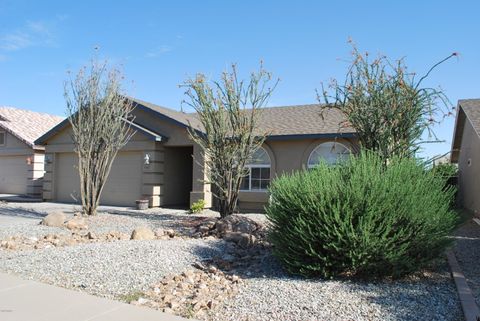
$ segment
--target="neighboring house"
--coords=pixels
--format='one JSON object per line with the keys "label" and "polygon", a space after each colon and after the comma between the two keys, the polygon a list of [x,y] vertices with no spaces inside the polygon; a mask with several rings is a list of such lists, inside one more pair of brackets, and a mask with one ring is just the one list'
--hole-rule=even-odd
{"label": "neighboring house", "polygon": [[459,100],[454,132],[452,147],[451,158],[451,163],[458,163],[459,175],[458,181],[459,187],[458,193],[459,197],[459,203],[466,209],[476,213],[480,212],[480,99],[469,99],[467,100]]}
{"label": "neighboring house", "polygon": [[[195,114],[184,113],[131,98],[135,102],[134,117],[134,126],[137,131],[130,142],[119,152],[102,195],[102,203],[108,205],[133,206],[137,199],[149,199],[151,207],[162,206],[188,205],[200,199],[204,199],[208,208],[212,203],[212,194],[209,185],[205,183],[201,149],[191,141],[188,132],[189,125],[202,132],[202,127]],[[265,108],[262,112],[258,130],[269,133],[267,140],[254,158],[256,162],[248,164],[251,173],[243,182],[242,190],[239,197],[240,210],[261,210],[268,200],[267,186],[274,177],[283,173],[313,167],[323,158],[330,162],[335,162],[338,157],[343,157],[356,150],[355,134],[351,128],[340,128],[340,124],[345,121],[340,112],[332,110],[321,117],[319,105],[292,106]],[[71,129],[67,119],[37,140],[37,144],[45,145],[47,157],[43,199],[64,202],[72,202],[79,199],[79,178],[75,168],[77,160],[73,150],[73,145],[70,134]]]}
{"label": "neighboring house", "polygon": [[40,198],[42,193],[42,180],[44,173],[44,147],[35,145],[34,141],[44,134],[54,126],[63,120],[63,118],[43,113],[41,113],[9,107],[0,107],[0,194],[9,194],[26,195]]}

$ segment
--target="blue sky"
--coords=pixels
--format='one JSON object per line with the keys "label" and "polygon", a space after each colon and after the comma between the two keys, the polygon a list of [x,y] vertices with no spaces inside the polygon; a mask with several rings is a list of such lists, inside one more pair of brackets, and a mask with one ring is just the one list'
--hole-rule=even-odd
{"label": "blue sky", "polygon": [[[75,72],[93,56],[95,46],[99,47],[99,56],[117,65],[121,65],[128,80],[126,87],[131,95],[158,104],[179,110],[184,91],[177,85],[198,71],[214,77],[234,62],[244,74],[257,68],[260,60],[264,61],[265,67],[282,79],[269,105],[282,105],[315,103],[315,88],[333,77],[341,79],[345,73],[350,50],[347,40],[350,36],[362,51],[385,54],[394,59],[405,57],[410,70],[423,74],[435,62],[455,51],[461,55],[443,65],[432,74],[426,85],[441,86],[455,105],[458,99],[480,97],[480,23],[478,19],[480,1],[248,1],[44,1],[0,0],[0,104],[64,115],[63,83],[69,70]],[[450,118],[435,130],[446,143],[425,146],[425,155],[433,155],[449,151],[454,119]]]}

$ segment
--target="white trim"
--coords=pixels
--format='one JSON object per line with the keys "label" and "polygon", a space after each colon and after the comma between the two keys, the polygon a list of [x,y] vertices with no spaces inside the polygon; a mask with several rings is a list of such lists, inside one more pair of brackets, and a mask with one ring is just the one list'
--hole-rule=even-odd
{"label": "white trim", "polygon": [[262,149],[268,158],[270,164],[248,164],[244,166],[249,169],[249,174],[242,179],[248,179],[248,189],[244,189],[240,188],[241,193],[242,192],[266,192],[269,190],[265,189],[252,189],[252,178],[251,174],[253,168],[268,168],[270,171],[270,175],[268,179],[261,179],[263,178],[257,179],[261,182],[262,181],[271,181],[271,160],[270,156],[267,151],[267,150],[260,146],[259,150]]}

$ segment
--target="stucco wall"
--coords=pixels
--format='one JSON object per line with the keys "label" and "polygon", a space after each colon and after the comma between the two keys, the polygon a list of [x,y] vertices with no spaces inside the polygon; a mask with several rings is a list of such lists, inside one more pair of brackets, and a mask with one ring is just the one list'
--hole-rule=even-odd
{"label": "stucco wall", "polygon": [[[36,148],[34,149],[10,133],[5,131],[5,145],[0,146],[0,159],[2,156],[6,160],[5,165],[8,168],[3,168],[4,171],[13,171],[8,174],[16,176],[16,181],[24,185],[21,189],[16,190],[22,194],[25,194],[31,197],[40,197],[42,189],[42,181],[44,174],[44,161],[43,163],[44,153],[43,148]],[[0,131],[4,131],[1,127]],[[1,187],[0,192],[2,192]]]}
{"label": "stucco wall", "polygon": [[[289,173],[307,168],[307,162],[311,152],[320,144],[334,140],[330,139],[293,139],[291,140],[267,140],[264,144],[264,148],[270,156],[271,162],[270,180],[285,173]],[[267,202],[269,197],[267,192],[241,191],[239,197],[239,206],[241,211],[248,211],[253,210],[257,211],[262,210]],[[354,153],[358,152],[358,145],[356,141],[343,139],[338,139],[337,142],[342,144],[349,148]]]}
{"label": "stucco wall", "polygon": [[462,206],[478,215],[480,211],[480,184],[479,180],[480,176],[480,139],[471,124],[467,119],[463,130],[462,141],[460,149],[458,164],[459,172],[459,200]]}
{"label": "stucco wall", "polygon": [[[138,165],[143,167],[141,173],[141,186],[136,186],[132,188],[141,190],[141,197],[150,200],[150,206],[158,206],[162,205],[162,195],[163,176],[164,168],[163,164],[164,158],[162,145],[150,139],[140,132],[137,132],[126,146],[122,150],[122,152],[134,152],[141,153],[141,159],[137,161],[143,163]],[[57,194],[57,182],[59,178],[55,177],[61,156],[74,151],[74,146],[71,139],[71,128],[67,127],[50,138],[45,146],[45,169],[46,171],[43,183],[43,200],[56,200]],[[143,164],[145,155],[148,155],[149,160],[148,164]]]}
{"label": "stucco wall", "polygon": [[134,109],[135,122],[147,128],[164,136],[168,137],[167,141],[163,144],[166,146],[192,146],[192,142],[189,137],[187,129],[177,124],[173,121],[166,119],[159,118],[154,112],[142,110],[137,108],[138,109]]}

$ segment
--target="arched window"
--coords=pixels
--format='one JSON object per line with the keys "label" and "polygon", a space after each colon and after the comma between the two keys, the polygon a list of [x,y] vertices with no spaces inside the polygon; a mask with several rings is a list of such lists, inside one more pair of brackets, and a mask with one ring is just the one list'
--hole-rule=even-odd
{"label": "arched window", "polygon": [[334,165],[343,160],[346,160],[350,155],[350,150],[344,145],[340,143],[334,142],[326,142],[318,145],[311,153],[308,159],[307,168],[313,168],[319,164],[323,159],[327,164]]}
{"label": "arched window", "polygon": [[243,191],[264,191],[268,188],[270,181],[270,177],[271,161],[269,156],[265,149],[259,148],[253,155],[246,165],[249,170],[248,176],[244,177],[242,181],[241,188],[239,188]]}

